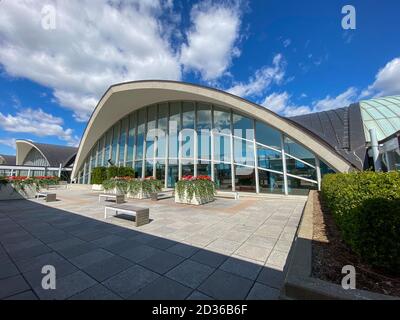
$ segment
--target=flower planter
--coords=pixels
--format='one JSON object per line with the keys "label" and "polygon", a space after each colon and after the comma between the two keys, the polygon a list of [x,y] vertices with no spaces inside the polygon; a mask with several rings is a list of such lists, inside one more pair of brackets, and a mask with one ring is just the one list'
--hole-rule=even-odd
{"label": "flower planter", "polygon": [[128,198],[139,199],[145,199],[150,198],[150,193],[146,192],[145,192],[141,189],[140,191],[136,193],[128,192],[127,196]]}
{"label": "flower planter", "polygon": [[179,197],[178,193],[176,191],[175,194],[175,201],[176,203],[189,204],[196,205],[200,205],[214,201],[214,197],[201,197],[196,195],[196,193],[193,194],[192,198],[190,198],[187,196],[187,192],[185,191],[182,197]]}
{"label": "flower planter", "polygon": [[37,191],[35,186],[25,186],[23,190],[18,188],[15,188],[12,183],[9,183],[5,184],[1,184],[0,189],[0,201],[3,200],[13,200],[28,199],[34,199]]}
{"label": "flower planter", "polygon": [[104,191],[104,189],[102,185],[100,184],[93,184],[92,187],[92,191]]}

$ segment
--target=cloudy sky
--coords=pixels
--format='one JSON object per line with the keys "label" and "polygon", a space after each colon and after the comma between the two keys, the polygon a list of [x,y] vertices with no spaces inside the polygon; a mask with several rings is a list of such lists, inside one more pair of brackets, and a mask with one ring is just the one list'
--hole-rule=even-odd
{"label": "cloudy sky", "polygon": [[400,23],[398,16],[400,5],[399,0],[350,0],[356,11],[356,30],[342,29],[342,7],[350,1],[328,0],[267,0],[261,1],[239,0],[213,1],[135,0],[36,0],[32,1],[0,0],[0,153],[13,154],[15,137],[41,142],[77,145],[90,115],[101,96],[110,85],[125,81],[145,79],[167,79],[187,81],[222,89],[260,104],[284,116],[321,111],[346,106],[353,102],[377,96],[400,94],[400,44],[399,40]]}

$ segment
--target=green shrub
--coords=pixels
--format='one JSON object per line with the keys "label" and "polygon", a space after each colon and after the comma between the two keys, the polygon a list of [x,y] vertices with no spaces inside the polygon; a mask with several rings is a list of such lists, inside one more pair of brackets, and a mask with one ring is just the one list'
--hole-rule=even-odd
{"label": "green shrub", "polygon": [[198,198],[203,198],[210,199],[214,197],[215,193],[215,183],[208,178],[197,178],[189,176],[188,178],[184,177],[175,184],[175,191],[177,192],[179,199],[183,199],[185,192],[188,199],[192,199],[194,195]]}
{"label": "green shrub", "polygon": [[345,242],[364,260],[377,267],[381,267],[398,273],[400,269],[400,172],[379,173],[373,172],[361,172],[346,174],[331,174],[324,176],[322,183],[322,197],[331,211]]}
{"label": "green shrub", "polygon": [[124,178],[117,177],[109,179],[103,181],[103,187],[106,191],[116,189],[125,194],[129,192],[136,194],[140,192],[147,193],[158,192],[162,190],[163,183],[159,180],[155,179],[137,179],[124,177]]}
{"label": "green shrub", "polygon": [[134,177],[134,169],[130,167],[121,167],[111,166],[106,169],[107,171],[106,178],[109,179],[116,177]]}
{"label": "green shrub", "polygon": [[102,184],[104,180],[108,179],[107,178],[107,168],[105,167],[96,167],[95,169],[94,167],[91,173],[91,183],[94,184]]}

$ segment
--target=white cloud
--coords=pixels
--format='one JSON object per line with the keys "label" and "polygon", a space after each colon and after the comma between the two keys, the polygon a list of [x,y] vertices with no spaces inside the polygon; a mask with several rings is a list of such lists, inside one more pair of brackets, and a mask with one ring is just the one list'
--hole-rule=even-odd
{"label": "white cloud", "polygon": [[327,110],[345,107],[356,101],[358,97],[357,96],[357,89],[353,87],[351,87],[347,89],[347,90],[340,94],[335,97],[331,97],[330,95],[326,96],[325,98],[314,102],[313,105],[313,112],[325,111]]}
{"label": "white cloud", "polygon": [[204,80],[211,81],[223,75],[231,64],[233,58],[240,55],[240,51],[236,45],[239,35],[241,20],[238,2],[229,1],[221,3],[206,1],[193,7],[191,13],[191,18],[192,28],[186,33],[187,40],[187,44],[182,44],[180,60],[183,65],[185,70],[193,70],[199,72]]}
{"label": "white cloud", "polygon": [[375,82],[362,92],[361,97],[365,97],[373,95],[375,96],[379,96],[396,95],[400,94],[400,56],[392,60],[385,65],[382,69],[380,69],[375,77]]}
{"label": "white cloud", "polygon": [[291,101],[291,96],[286,91],[282,93],[273,93],[267,96],[262,103],[263,106],[271,110],[284,116],[290,117],[309,113],[325,111],[338,108],[345,107],[356,101],[357,97],[357,90],[352,87],[335,97],[327,96],[323,99],[314,101],[310,106],[302,105],[297,105]]}
{"label": "white cloud", "polygon": [[234,85],[234,86],[227,90],[227,92],[243,97],[258,96],[262,95],[269,87],[273,83],[281,83],[284,77],[286,64],[284,61],[282,54],[277,54],[273,59],[272,66],[265,66],[255,72],[255,75],[251,77],[247,83],[243,83],[241,82]]}
{"label": "white cloud", "polygon": [[[26,78],[53,89],[55,98],[62,106],[73,110],[78,120],[86,120],[100,97],[109,86],[118,82],[142,79],[170,79],[179,80],[181,76],[181,66],[176,55],[169,42],[169,38],[173,32],[163,25],[161,17],[165,10],[170,10],[171,2],[152,0],[146,1],[136,0],[121,2],[116,0],[80,1],[79,5],[71,1],[60,1],[39,0],[35,1],[2,1],[0,13],[0,63],[11,76]],[[54,4],[56,11],[56,30],[43,30],[41,22],[43,5]]]}
{"label": "white cloud", "polygon": [[268,109],[287,117],[305,114],[312,112],[309,106],[298,106],[290,102],[291,97],[286,91],[282,93],[273,93],[267,96],[262,103],[262,107],[263,106]]}
{"label": "white cloud", "polygon": [[79,137],[73,134],[73,130],[69,128],[65,129],[63,127],[63,120],[45,112],[41,109],[33,109],[30,108],[19,111],[16,115],[7,114],[7,116],[0,112],[0,127],[4,130],[9,132],[28,133],[41,137],[48,136],[54,136],[66,142],[71,146],[77,146],[79,143]]}
{"label": "white cloud", "polygon": [[279,113],[283,111],[286,107],[290,97],[288,93],[286,92],[282,92],[284,93],[273,93],[266,97],[262,103],[262,107],[263,106],[277,113]]}
{"label": "white cloud", "polygon": [[289,46],[290,46],[291,42],[291,39],[287,38],[289,39],[286,39],[283,41],[283,45],[285,48]]}
{"label": "white cloud", "polygon": [[11,148],[16,149],[16,139],[14,138],[10,138],[8,139],[0,139],[0,144],[3,145],[7,146]]}

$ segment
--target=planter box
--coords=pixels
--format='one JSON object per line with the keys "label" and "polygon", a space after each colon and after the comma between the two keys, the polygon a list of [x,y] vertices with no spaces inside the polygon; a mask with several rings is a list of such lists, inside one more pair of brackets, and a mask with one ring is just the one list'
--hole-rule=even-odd
{"label": "planter box", "polygon": [[146,192],[143,192],[143,190],[140,190],[138,193],[134,193],[128,192],[127,196],[128,198],[139,199],[146,199],[150,198],[150,193]]}
{"label": "planter box", "polygon": [[198,197],[195,192],[192,197],[193,198],[189,198],[187,195],[187,192],[185,191],[183,196],[184,197],[180,198],[177,192],[175,190],[175,202],[178,203],[189,204],[196,205],[200,205],[214,201],[214,197]]}
{"label": "planter box", "polygon": [[100,184],[92,184],[92,191],[104,191],[104,189],[102,185]]}
{"label": "planter box", "polygon": [[25,186],[24,190],[19,190],[15,189],[13,185],[9,183],[8,183],[4,185],[3,184],[1,185],[0,194],[0,201],[3,200],[14,200],[27,199],[31,199],[35,198],[36,192],[36,186]]}

